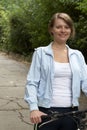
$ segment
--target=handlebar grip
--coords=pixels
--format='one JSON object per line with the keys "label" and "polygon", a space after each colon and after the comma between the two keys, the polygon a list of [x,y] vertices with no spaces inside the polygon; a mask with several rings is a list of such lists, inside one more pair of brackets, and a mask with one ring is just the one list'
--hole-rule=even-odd
{"label": "handlebar grip", "polygon": [[49,119],[49,115],[42,115],[41,117],[42,121],[44,119]]}

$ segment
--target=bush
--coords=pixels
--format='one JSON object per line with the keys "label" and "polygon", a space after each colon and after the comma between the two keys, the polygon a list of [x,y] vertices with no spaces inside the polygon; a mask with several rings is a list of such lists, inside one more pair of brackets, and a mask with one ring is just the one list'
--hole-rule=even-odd
{"label": "bush", "polygon": [[9,41],[9,37],[10,31],[9,24],[8,15],[8,11],[4,10],[4,9],[1,5],[0,7],[0,48],[1,50],[5,50],[8,49]]}
{"label": "bush", "polygon": [[32,44],[30,42],[29,28],[28,25],[28,19],[24,12],[23,11],[19,11],[13,14],[11,14],[10,19],[10,38],[11,50],[14,52],[24,54],[29,52],[29,50],[32,50]]}
{"label": "bush", "polygon": [[[86,6],[87,4],[86,0],[62,0],[54,0],[56,1],[50,0],[43,1],[41,0],[26,0],[26,2],[22,0],[16,1],[14,0],[14,2],[10,1],[7,2],[7,6],[6,3],[6,1],[4,2],[5,8],[2,8],[0,5],[0,48],[9,52],[10,51],[11,51],[25,55],[28,55],[35,47],[48,45],[52,39],[51,38],[48,32],[48,23],[52,15],[57,12],[64,12],[69,14],[72,18],[75,24],[76,30],[76,36],[75,40],[71,41],[68,42],[68,43],[72,48],[76,48],[82,51],[86,58],[86,51],[84,50],[87,50],[86,44],[87,38],[86,34],[87,30],[87,22],[85,18],[86,16],[87,18],[87,10]],[[0,2],[1,3],[2,0]]]}

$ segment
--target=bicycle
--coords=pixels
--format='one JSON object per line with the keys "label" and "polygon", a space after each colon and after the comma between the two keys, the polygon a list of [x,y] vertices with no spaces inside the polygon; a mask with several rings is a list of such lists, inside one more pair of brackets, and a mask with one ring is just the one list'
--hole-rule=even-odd
{"label": "bicycle", "polygon": [[[42,127],[42,126],[47,124],[53,121],[57,120],[62,117],[66,116],[70,116],[76,124],[77,126],[77,130],[85,130],[87,126],[87,110],[77,110],[79,111],[75,111],[63,113],[55,112],[57,111],[53,112],[51,111],[49,115],[43,116],[41,117],[43,121],[43,119],[48,119],[48,121],[44,121],[46,122],[40,124],[39,127],[39,128]],[[35,130],[35,128],[33,129]]]}

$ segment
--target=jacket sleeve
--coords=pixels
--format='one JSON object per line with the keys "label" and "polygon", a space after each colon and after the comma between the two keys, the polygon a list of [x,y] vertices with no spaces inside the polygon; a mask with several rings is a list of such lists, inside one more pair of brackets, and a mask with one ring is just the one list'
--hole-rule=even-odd
{"label": "jacket sleeve", "polygon": [[87,97],[87,66],[85,62],[84,56],[81,54],[82,61],[81,59],[82,63],[81,65],[82,77],[81,82],[82,90],[85,94]]}
{"label": "jacket sleeve", "polygon": [[41,60],[40,62],[40,57],[36,49],[33,55],[32,61],[27,77],[27,81],[25,89],[25,94],[24,98],[27,103],[28,103],[30,110],[30,111],[34,110],[38,110],[38,105],[37,94],[37,90],[39,85],[40,79],[40,64]]}

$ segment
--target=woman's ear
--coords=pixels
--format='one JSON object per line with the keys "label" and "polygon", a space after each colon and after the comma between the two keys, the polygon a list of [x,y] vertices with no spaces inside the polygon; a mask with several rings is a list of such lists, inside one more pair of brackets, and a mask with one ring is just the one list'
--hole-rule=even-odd
{"label": "woman's ear", "polygon": [[51,32],[50,33],[53,37],[53,32]]}
{"label": "woman's ear", "polygon": [[51,36],[53,36],[53,32],[51,27],[49,31],[49,32]]}

